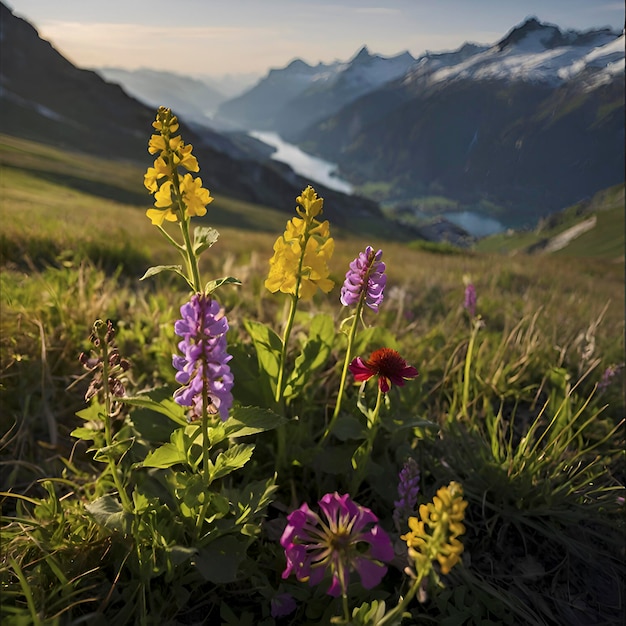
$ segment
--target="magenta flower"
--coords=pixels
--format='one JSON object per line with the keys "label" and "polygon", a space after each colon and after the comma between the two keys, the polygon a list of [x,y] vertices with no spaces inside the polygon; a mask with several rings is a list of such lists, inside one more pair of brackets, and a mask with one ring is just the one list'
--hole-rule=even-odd
{"label": "magenta flower", "polygon": [[380,390],[385,394],[390,390],[392,383],[399,386],[403,386],[405,380],[417,377],[419,372],[413,367],[408,365],[398,352],[389,348],[381,348],[372,353],[369,360],[363,361],[361,357],[357,357],[350,363],[349,368],[357,382],[364,382],[377,375]]}
{"label": "magenta flower", "polygon": [[386,532],[377,524],[378,519],[371,510],[354,503],[348,494],[342,495],[336,492],[326,494],[318,503],[325,519],[313,512],[305,503],[287,517],[288,523],[280,540],[281,545],[285,551],[287,566],[282,575],[286,579],[292,572],[300,582],[308,581],[311,586],[319,584],[327,571],[331,574],[332,581],[327,593],[335,597],[346,594],[351,571],[357,571],[364,589],[370,589],[378,585],[387,571],[387,567],[382,563],[391,561],[394,555],[392,544]]}
{"label": "magenta flower", "polygon": [[190,419],[198,419],[202,417],[203,394],[205,391],[209,405],[207,409],[210,414],[219,413],[222,420],[226,420],[233,401],[231,391],[233,384],[233,376],[227,363],[232,358],[226,351],[226,333],[229,327],[217,301],[202,294],[195,294],[180,310],[182,319],[176,321],[174,328],[176,334],[183,338],[177,345],[183,356],[173,355],[173,366],[178,370],[175,377],[177,382],[184,385],[174,393],[174,399],[179,405],[191,407]]}
{"label": "magenta flower", "polygon": [[398,500],[394,501],[394,505],[393,520],[399,531],[401,525],[406,523],[409,516],[414,515],[419,490],[420,472],[417,463],[413,458],[408,458],[399,474],[398,493]]}
{"label": "magenta flower", "polygon": [[476,307],[476,300],[477,300],[475,287],[472,283],[468,283],[465,289],[464,298],[464,307],[468,312],[471,317],[475,317]]}
{"label": "magenta flower", "polygon": [[382,302],[384,296],[383,292],[386,284],[385,263],[380,260],[382,256],[382,250],[378,250],[375,254],[372,246],[367,246],[364,253],[362,252],[351,262],[342,287],[340,299],[342,304],[346,306],[357,304],[364,298],[365,304],[374,311],[378,313],[378,308]]}

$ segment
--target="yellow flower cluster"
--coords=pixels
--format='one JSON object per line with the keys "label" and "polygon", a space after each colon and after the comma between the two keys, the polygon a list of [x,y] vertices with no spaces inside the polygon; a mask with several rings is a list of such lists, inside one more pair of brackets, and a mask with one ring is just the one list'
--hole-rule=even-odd
{"label": "yellow flower cluster", "polygon": [[186,172],[181,178],[177,168],[182,167],[191,172],[199,172],[197,158],[192,153],[192,145],[185,145],[181,136],[172,136],[179,128],[178,121],[168,108],[160,107],[152,126],[159,132],[151,136],[148,148],[149,153],[154,155],[159,154],[152,167],[148,168],[144,178],[144,185],[155,197],[154,207],[145,212],[154,225],[161,226],[164,221],[181,221],[181,210],[184,210],[185,218],[204,215],[208,204],[213,201],[209,191],[202,187],[202,180]]}
{"label": "yellow flower cluster", "polygon": [[433,561],[437,560],[441,567],[441,573],[445,575],[460,561],[460,556],[463,551],[463,545],[458,537],[466,532],[463,523],[465,509],[468,504],[463,498],[463,490],[460,484],[453,481],[446,487],[441,487],[433,499],[432,503],[420,505],[419,510],[419,519],[411,516],[408,521],[411,532],[400,537],[407,543],[409,556],[414,561],[418,572],[422,572],[430,568]]}
{"label": "yellow flower cluster", "polygon": [[311,299],[318,287],[327,294],[333,287],[335,283],[328,278],[329,274],[328,263],[334,250],[334,241],[330,236],[329,221],[320,222],[315,219],[322,211],[323,198],[318,198],[314,189],[309,185],[296,200],[300,206],[295,209],[300,217],[294,217],[287,224],[285,232],[274,243],[274,254],[270,261],[269,275],[265,282],[266,288],[273,293],[278,291],[294,295],[303,300]]}

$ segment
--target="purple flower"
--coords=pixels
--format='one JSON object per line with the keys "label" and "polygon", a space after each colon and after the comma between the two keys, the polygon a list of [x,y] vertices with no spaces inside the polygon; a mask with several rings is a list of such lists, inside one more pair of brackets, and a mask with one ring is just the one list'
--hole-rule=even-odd
{"label": "purple flower", "polygon": [[325,519],[314,513],[305,502],[287,517],[288,523],[280,540],[281,545],[285,551],[287,566],[282,575],[285,579],[293,572],[299,581],[308,581],[311,586],[319,584],[327,571],[332,575],[332,581],[327,593],[336,597],[347,592],[350,571],[356,570],[364,588],[370,589],[379,584],[388,568],[381,563],[390,561],[394,555],[392,544],[387,534],[377,523],[378,519],[371,510],[354,503],[348,494],[342,495],[335,492],[326,494],[318,503]]}
{"label": "purple flower", "polygon": [[190,416],[193,420],[202,417],[203,393],[205,391],[209,403],[208,412],[214,414],[219,412],[222,420],[226,420],[233,400],[231,393],[233,378],[228,362],[232,357],[227,353],[226,334],[229,327],[218,302],[202,294],[195,294],[180,310],[183,319],[175,321],[175,333],[181,337],[178,347],[183,356],[173,355],[173,366],[178,370],[175,377],[176,381],[182,385],[174,394],[174,399],[179,405],[191,407]]}
{"label": "purple flower", "polygon": [[603,374],[601,379],[598,384],[598,390],[603,391],[607,389],[611,384],[614,378],[619,372],[622,369],[623,365],[609,365],[605,370]]}
{"label": "purple flower", "polygon": [[399,474],[398,493],[399,498],[394,503],[395,508],[393,514],[393,520],[399,531],[402,524],[406,523],[407,518],[414,514],[419,488],[420,473],[417,463],[413,458],[408,458]]}
{"label": "purple flower", "polygon": [[465,289],[464,300],[464,308],[467,310],[471,317],[475,317],[476,307],[476,291],[474,286],[472,283],[468,283]]}
{"label": "purple flower", "polygon": [[359,303],[363,297],[366,305],[377,313],[378,309],[383,300],[383,292],[386,284],[385,263],[380,260],[382,256],[382,250],[378,250],[375,254],[372,246],[367,246],[365,252],[361,252],[350,264],[341,292],[340,300],[343,305],[348,306]]}
{"label": "purple flower", "polygon": [[291,614],[296,610],[297,606],[296,602],[292,595],[288,593],[280,593],[273,597],[270,603],[271,616],[274,618],[284,617]]}

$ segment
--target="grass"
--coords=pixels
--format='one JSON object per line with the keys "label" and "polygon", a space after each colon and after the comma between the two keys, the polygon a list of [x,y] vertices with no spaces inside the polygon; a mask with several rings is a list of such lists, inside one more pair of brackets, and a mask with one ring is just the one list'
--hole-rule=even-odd
{"label": "grass", "polygon": [[[329,623],[335,604],[321,591],[280,577],[285,557],[277,544],[288,510],[350,484],[350,458],[360,437],[359,412],[348,406],[321,457],[315,457],[312,445],[334,396],[346,338],[333,333],[326,345],[329,356],[284,411],[291,466],[279,470],[275,494],[262,522],[252,515],[266,495],[262,483],[276,472],[273,432],[223,444],[232,465],[253,439],[256,446],[252,460],[214,488],[216,529],[226,529],[228,502],[240,505],[241,533],[231,534],[226,551],[186,539],[185,518],[202,492],[193,482],[178,516],[173,493],[188,493],[182,482],[196,476],[173,468],[148,472],[133,465],[170,438],[174,425],[164,414],[137,406],[115,426],[122,438],[136,443],[118,463],[145,500],[128,534],[115,531],[112,491],[111,475],[71,432],[79,424],[88,433],[95,420],[79,419],[88,382],[78,362],[96,317],[115,321],[119,351],[132,359],[128,385],[136,393],[156,389],[167,400],[174,382],[171,361],[177,342],[172,325],[189,293],[169,275],[139,282],[148,265],[177,262],[165,241],[144,215],[148,203],[134,200],[144,174],[137,165],[103,162],[4,137],[2,141],[0,408],[2,490],[14,493],[3,500],[1,585],[6,623],[133,623],[147,606],[158,623],[277,623],[269,615],[269,599],[279,590],[295,595],[300,608],[285,624]],[[312,316],[327,315],[337,328],[343,315],[337,297],[348,264],[366,244],[383,249],[388,278],[384,303],[377,316],[367,310],[366,323],[373,325],[370,344],[358,344],[359,355],[381,345],[394,345],[421,374],[390,394],[362,488],[353,496],[376,512],[398,546],[402,544],[391,520],[397,472],[408,455],[418,460],[422,503],[450,479],[462,483],[468,504],[463,565],[442,578],[446,588],[426,587],[423,603],[412,603],[410,623],[485,624],[621,624],[624,616],[623,513],[616,496],[624,496],[623,433],[624,397],[620,374],[606,389],[596,389],[606,367],[624,363],[624,276],[617,245],[608,256],[506,255],[386,241],[332,229],[337,242],[330,273],[337,285],[327,298],[319,294],[295,316],[293,364],[314,354],[306,336]],[[259,397],[262,378],[245,324],[252,319],[279,331],[285,318],[284,300],[263,288],[273,244],[288,218],[285,214],[224,197],[210,204],[206,222],[221,231],[202,268],[205,275],[240,277],[243,285],[218,291],[230,323],[229,343],[241,401]],[[402,587],[404,561],[398,556],[384,584],[369,595],[350,588],[356,603],[384,599],[391,607]],[[465,276],[477,287],[479,320],[473,326],[462,306]],[[596,240],[608,241],[616,217],[611,208],[597,212]],[[96,183],[106,171],[106,186],[97,193],[84,181]],[[187,559],[193,547],[203,574]],[[581,253],[596,250],[591,239]],[[355,402],[355,388],[346,393]]]}

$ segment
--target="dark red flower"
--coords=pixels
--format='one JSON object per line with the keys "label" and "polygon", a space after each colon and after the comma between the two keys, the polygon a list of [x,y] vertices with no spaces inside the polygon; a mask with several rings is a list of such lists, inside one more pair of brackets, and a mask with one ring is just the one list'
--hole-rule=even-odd
{"label": "dark red flower", "polygon": [[369,360],[363,361],[361,357],[357,357],[350,363],[349,368],[357,382],[364,382],[375,376],[378,376],[378,382],[381,392],[386,393],[390,390],[392,383],[399,386],[404,386],[404,381],[418,376],[418,371],[413,367],[408,365],[398,352],[389,348],[382,348],[373,352],[370,356]]}

